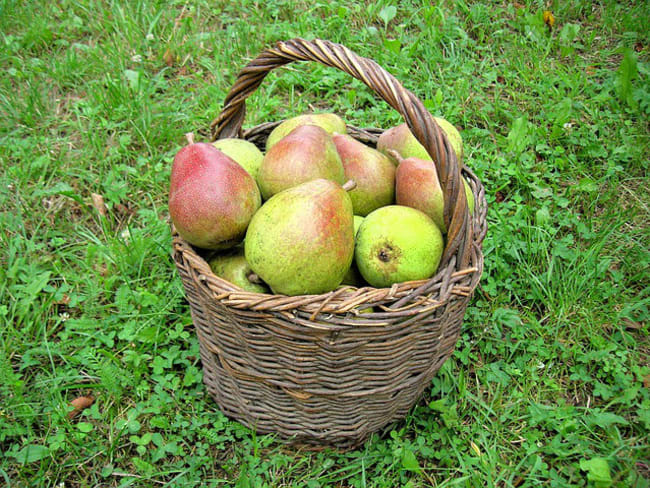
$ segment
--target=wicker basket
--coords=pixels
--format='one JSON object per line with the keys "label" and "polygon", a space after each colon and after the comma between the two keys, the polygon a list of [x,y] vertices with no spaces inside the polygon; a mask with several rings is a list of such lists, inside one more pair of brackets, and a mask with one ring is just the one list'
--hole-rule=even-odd
{"label": "wicker basket", "polygon": [[[314,61],[339,69],[364,82],[402,115],[417,138],[434,158],[445,197],[445,219],[448,231],[446,248],[437,274],[432,279],[397,284],[387,289],[343,287],[322,295],[288,297],[247,292],[213,274],[201,255],[174,232],[173,255],[185,289],[199,341],[205,386],[224,413],[263,433],[277,433],[280,437],[309,444],[327,444],[347,448],[361,444],[370,434],[405,416],[455,347],[466,307],[484,268],[481,244],[486,232],[486,203],[482,184],[466,166],[463,170],[477,201],[474,216],[470,217],[456,157],[446,137],[419,100],[393,77],[375,63],[329,41],[292,39],[265,51],[243,69],[226,98],[222,113],[212,124],[213,138],[242,137],[262,147],[275,122],[242,131],[246,98],[255,91],[269,71],[293,61]],[[349,129],[350,135],[373,147],[381,130]],[[373,313],[359,313],[373,306]]]}

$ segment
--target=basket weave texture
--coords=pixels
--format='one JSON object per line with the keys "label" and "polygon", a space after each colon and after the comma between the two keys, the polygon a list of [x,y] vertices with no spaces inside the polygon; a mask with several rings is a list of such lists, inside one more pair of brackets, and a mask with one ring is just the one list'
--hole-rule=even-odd
{"label": "basket weave texture", "polygon": [[[278,123],[267,123],[244,131],[245,99],[255,91],[270,70],[295,61],[313,61],[342,70],[365,83],[402,115],[413,133],[434,158],[445,199],[445,219],[448,230],[446,247],[437,274],[429,280],[400,283],[385,289],[344,287],[325,294],[293,297],[247,292],[213,274],[201,254],[174,232],[173,256],[183,283],[197,332],[206,388],[225,414],[263,433],[277,433],[280,437],[314,445],[330,444],[345,448],[357,446],[374,432],[403,417],[415,403],[445,360],[451,355],[459,336],[463,315],[483,270],[482,242],[485,235],[487,208],[483,185],[467,166],[462,170],[475,196],[475,213],[470,216],[455,154],[444,133],[416,97],[373,61],[356,55],[343,46],[326,41],[291,39],[264,51],[244,68],[226,98],[221,115],[211,124],[213,139],[238,136],[263,147],[268,135]],[[377,129],[348,128],[351,136],[373,147],[382,131]]]}

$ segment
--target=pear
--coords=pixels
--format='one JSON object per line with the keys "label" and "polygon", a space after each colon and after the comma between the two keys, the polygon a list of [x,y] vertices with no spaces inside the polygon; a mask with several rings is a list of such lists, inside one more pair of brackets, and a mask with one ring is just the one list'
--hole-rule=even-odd
{"label": "pear", "polygon": [[267,151],[276,143],[291,132],[295,128],[302,125],[315,125],[320,127],[330,134],[337,133],[347,133],[346,123],[338,116],[332,113],[322,113],[320,114],[305,114],[288,119],[277,126],[269,135],[267,139],[266,146]]}
{"label": "pear", "polygon": [[339,285],[350,267],[354,253],[353,216],[351,198],[340,185],[330,180],[316,179],[277,193],[265,202],[252,219],[247,231],[244,246],[246,259],[255,273],[270,286],[274,293],[289,295],[320,294],[333,290]]}
{"label": "pear", "polygon": [[358,231],[355,252],[355,260],[363,278],[374,287],[388,287],[395,283],[430,278],[438,268],[444,247],[444,241],[440,231],[431,218],[419,210],[399,205],[392,205],[376,209],[364,219]]}
{"label": "pear", "polygon": [[[378,139],[377,144],[377,149],[381,152],[387,154],[390,149],[396,151],[404,158],[414,157],[431,161],[431,157],[411,132],[406,123],[404,123],[383,132]],[[460,168],[462,168],[463,152],[462,139],[459,132],[454,126],[444,119],[440,117],[434,117],[434,119],[440,126],[446,134],[449,141],[456,154],[458,162]],[[396,165],[398,163],[393,157],[393,161]]]}
{"label": "pear", "polygon": [[[366,285],[354,261],[351,264],[350,268],[344,277],[341,284],[344,285],[349,285],[359,287]],[[359,228],[364,219],[365,218],[354,214],[353,220],[355,241],[356,244],[356,236]]]}
{"label": "pear", "polygon": [[[396,172],[396,204],[406,206],[420,210],[429,216],[439,228],[444,235],[447,231],[444,221],[444,196],[434,164],[428,161],[412,157],[405,159],[401,159]],[[463,179],[464,186],[471,214],[473,213],[474,199],[468,183]]]}
{"label": "pear", "polygon": [[396,151],[403,158],[415,157],[420,159],[432,161],[432,159],[429,155],[426,150],[412,134],[406,123],[402,123],[383,132],[379,137],[377,141],[377,150],[391,157],[395,165],[399,163],[389,151]]}
{"label": "pear", "polygon": [[322,178],[342,184],[346,181],[343,166],[331,136],[322,128],[312,125],[302,125],[294,129],[290,133],[275,144],[264,156],[258,175],[258,181],[263,199],[268,199],[273,195],[281,191],[311,180]]}
{"label": "pear", "polygon": [[356,188],[349,192],[355,214],[364,216],[377,208],[394,203],[395,191],[395,166],[387,156],[374,149],[369,147],[346,134],[334,134],[333,140],[342,162],[346,178],[354,180],[356,184]]}
{"label": "pear", "polygon": [[259,293],[269,293],[268,288],[262,284],[260,279],[254,273],[245,258],[243,248],[238,247],[228,252],[213,256],[208,263],[214,274],[234,284],[247,291]]}
{"label": "pear", "polygon": [[429,216],[443,233],[447,232],[443,217],[444,203],[444,196],[433,161],[412,157],[400,160],[396,173],[396,204],[406,206],[420,210]]}
{"label": "pear", "polygon": [[356,236],[359,228],[364,219],[364,217],[358,215],[354,215],[353,218],[354,231],[355,241],[356,243]]}
{"label": "pear", "polygon": [[475,200],[474,195],[470,186],[464,178],[463,181],[464,186],[465,190],[465,193],[467,198],[469,211],[470,215],[474,215],[475,205]]}
{"label": "pear", "polygon": [[220,150],[243,167],[256,181],[263,158],[263,153],[252,143],[246,140],[237,138],[223,138],[212,143],[216,148]]}
{"label": "pear", "polygon": [[464,153],[462,138],[459,132],[454,125],[445,119],[441,117],[434,117],[434,119],[445,133],[452,147],[456,154],[460,167],[462,168]]}
{"label": "pear", "polygon": [[181,237],[193,245],[201,248],[214,250],[232,247],[243,239],[249,222],[261,204],[260,192],[253,178],[236,162],[210,144],[206,143],[195,143],[188,137],[190,144],[182,148],[175,156],[172,168],[170,182],[169,207],[170,217]]}
{"label": "pear", "polygon": [[341,282],[341,285],[346,285],[350,286],[359,287],[365,286],[365,282],[358,269],[358,268],[354,262],[352,262],[351,266],[344,276]]}

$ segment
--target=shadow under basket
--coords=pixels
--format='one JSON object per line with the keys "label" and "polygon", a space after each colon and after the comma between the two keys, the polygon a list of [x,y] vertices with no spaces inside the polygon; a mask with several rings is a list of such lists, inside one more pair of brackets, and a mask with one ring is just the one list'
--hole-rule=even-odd
{"label": "shadow under basket", "polygon": [[[280,438],[314,446],[329,445],[349,449],[362,443],[369,435],[406,416],[445,360],[451,355],[458,339],[464,314],[483,269],[482,241],[485,235],[487,207],[483,185],[467,166],[461,171],[474,193],[475,213],[469,213],[456,157],[443,131],[437,125],[418,99],[373,61],[358,56],[346,48],[328,41],[293,39],[266,50],[241,71],[226,100],[222,113],[212,124],[213,138],[242,137],[263,148],[268,135],[278,123],[268,123],[242,131],[246,100],[270,70],[293,61],[316,61],[342,70],[364,82],[403,115],[412,132],[434,158],[443,190],[448,231],[445,251],[437,274],[429,280],[400,283],[386,289],[343,287],[325,294],[292,297],[247,292],[214,275],[199,252],[173,232],[173,256],[183,283],[199,341],[206,388],[224,413],[261,433],[276,433]],[[348,128],[350,135],[374,148],[381,130]]]}

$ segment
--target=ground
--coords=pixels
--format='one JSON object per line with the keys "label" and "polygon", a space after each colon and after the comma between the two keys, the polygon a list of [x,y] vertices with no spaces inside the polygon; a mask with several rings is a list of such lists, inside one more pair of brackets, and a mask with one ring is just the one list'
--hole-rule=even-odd
{"label": "ground", "polygon": [[[0,478],[9,486],[228,486],[389,487],[400,486],[527,487],[531,486],[646,487],[650,484],[649,250],[648,114],[650,110],[649,9],[645,2],[438,1],[316,2],[107,1],[93,0],[48,2],[0,0],[0,453]],[[312,452],[288,447],[224,417],[203,388],[197,340],[181,284],[171,259],[167,194],[171,160],[190,130],[203,140],[238,70],[274,41],[295,37],[332,39],[381,64],[414,92],[434,115],[442,115],[460,129],[465,145],[465,159],[487,188],[489,232],[484,244],[485,271],[467,313],[458,345],[410,415],[357,450]],[[316,109],[335,111],[353,126],[387,128],[400,123],[399,115],[362,85],[341,72],[311,64],[294,64],[270,74],[248,103],[246,127]],[[93,404],[76,412],[70,403],[91,396]]]}

